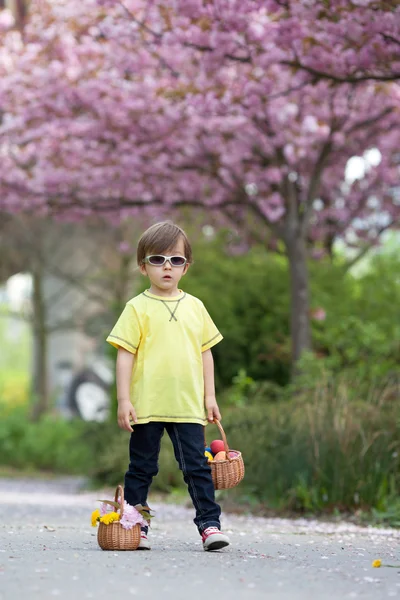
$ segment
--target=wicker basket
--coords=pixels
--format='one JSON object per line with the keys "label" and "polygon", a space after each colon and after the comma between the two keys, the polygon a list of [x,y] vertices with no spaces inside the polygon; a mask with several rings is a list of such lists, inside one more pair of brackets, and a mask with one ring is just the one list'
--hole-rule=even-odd
{"label": "wicker basket", "polygon": [[[120,523],[118,522],[107,524],[100,522],[97,537],[99,545],[103,550],[116,550],[120,551],[131,550],[135,550],[139,547],[141,532],[141,528],[140,524],[135,525],[130,529],[124,529]],[[123,489],[120,485],[116,487],[115,498],[115,502],[120,502],[120,515],[123,516],[124,494]]]}
{"label": "wicker basket", "polygon": [[[228,445],[226,436],[223,428],[220,422],[216,419],[214,419],[214,423],[218,426],[225,448],[227,459],[219,461],[213,461],[209,462],[211,469],[214,486],[216,490],[228,489],[234,487],[240,483],[244,476],[245,471],[244,464],[241,452],[234,450],[230,450]],[[234,452],[235,456],[230,458],[229,452]]]}

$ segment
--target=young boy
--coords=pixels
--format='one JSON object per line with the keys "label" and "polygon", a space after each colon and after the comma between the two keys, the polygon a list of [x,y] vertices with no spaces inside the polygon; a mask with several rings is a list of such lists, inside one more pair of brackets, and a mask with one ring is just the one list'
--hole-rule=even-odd
{"label": "young boy", "polygon": [[[202,538],[204,551],[217,550],[229,545],[229,538],[220,531],[220,507],[215,501],[211,470],[204,453],[204,427],[208,421],[222,418],[215,398],[214,369],[211,347],[222,340],[222,336],[214,324],[201,301],[178,288],[179,281],[187,272],[192,261],[192,250],[185,232],[170,221],[154,224],[142,234],[138,244],[137,260],[141,273],[150,279],[150,288],[129,301],[106,341],[118,349],[116,372],[118,407],[118,423],[121,428],[131,432],[130,443],[130,464],[125,476],[124,492],[126,501],[131,505],[146,504],[148,492],[152,479],[157,473],[161,439],[165,428],[172,442],[175,455],[192,499],[196,514],[194,521]],[[146,528],[143,527],[139,549],[150,549]]]}

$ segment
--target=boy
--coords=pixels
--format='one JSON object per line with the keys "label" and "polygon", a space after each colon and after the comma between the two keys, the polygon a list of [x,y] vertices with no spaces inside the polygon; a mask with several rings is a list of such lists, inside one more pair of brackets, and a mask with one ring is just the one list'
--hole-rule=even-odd
{"label": "boy", "polygon": [[[204,427],[207,422],[222,418],[215,398],[214,369],[211,347],[223,339],[201,301],[178,288],[179,281],[187,272],[192,261],[192,250],[185,232],[170,221],[154,224],[142,234],[138,244],[137,260],[141,273],[150,279],[150,288],[129,301],[106,341],[118,349],[116,372],[118,407],[118,423],[121,428],[131,432],[129,469],[126,473],[124,492],[126,501],[131,505],[146,504],[148,492],[152,479],[157,473],[161,438],[166,428],[174,448],[175,456],[181,469],[196,511],[194,522],[202,538],[204,551],[217,550],[229,545],[229,538],[220,531],[220,507],[215,501],[211,470],[204,453]],[[146,528],[142,528],[140,549],[150,549]]]}

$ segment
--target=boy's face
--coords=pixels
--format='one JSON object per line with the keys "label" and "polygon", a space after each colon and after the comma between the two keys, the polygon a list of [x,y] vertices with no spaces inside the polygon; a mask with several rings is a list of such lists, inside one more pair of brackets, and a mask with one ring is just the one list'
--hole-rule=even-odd
{"label": "boy's face", "polygon": [[[148,263],[142,264],[140,267],[141,273],[148,276],[150,280],[152,289],[156,292],[172,293],[171,295],[178,290],[178,284],[183,275],[185,275],[189,267],[189,263],[181,267],[173,267],[168,260],[161,266],[154,266]],[[175,245],[163,253],[162,254],[166,256],[180,256],[185,257],[184,244],[183,239],[179,238]]]}

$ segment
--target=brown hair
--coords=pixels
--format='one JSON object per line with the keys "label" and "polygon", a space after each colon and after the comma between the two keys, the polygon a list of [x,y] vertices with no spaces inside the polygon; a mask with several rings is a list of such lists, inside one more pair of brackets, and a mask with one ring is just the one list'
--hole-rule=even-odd
{"label": "brown hair", "polygon": [[179,238],[183,238],[184,248],[184,254],[189,264],[193,262],[191,245],[184,230],[170,221],[164,221],[153,225],[146,230],[141,236],[138,243],[137,252],[137,261],[138,265],[142,264],[146,256],[150,254],[163,254],[175,245]]}

